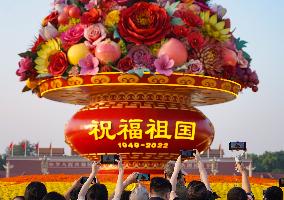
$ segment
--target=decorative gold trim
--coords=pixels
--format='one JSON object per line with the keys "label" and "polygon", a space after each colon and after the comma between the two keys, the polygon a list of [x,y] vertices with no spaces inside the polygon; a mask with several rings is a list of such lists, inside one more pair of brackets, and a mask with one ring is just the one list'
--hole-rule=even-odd
{"label": "decorative gold trim", "polygon": [[109,83],[111,81],[110,77],[109,77],[105,75],[96,75],[91,78],[91,82],[94,84],[102,84]]}
{"label": "decorative gold trim", "polygon": [[183,76],[183,77],[176,78],[178,79],[176,80],[178,84],[183,85],[194,85],[195,83],[195,79],[191,77],[187,76]]}
{"label": "decorative gold trim", "polygon": [[139,77],[137,75],[129,74],[122,74],[118,77],[118,81],[121,83],[138,83],[139,81]]}
{"label": "decorative gold trim", "polygon": [[225,82],[221,84],[221,89],[226,90],[231,90],[232,88],[232,87],[231,83],[227,82]]}
{"label": "decorative gold trim", "polygon": [[54,79],[56,80],[51,81],[50,86],[51,84],[51,88],[53,88],[53,89],[62,87],[62,81],[58,79]]}
{"label": "decorative gold trim", "polygon": [[217,86],[217,82],[215,80],[209,79],[205,79],[203,80],[202,80],[201,84],[203,85],[201,86],[214,88]]}
{"label": "decorative gold trim", "polygon": [[151,76],[148,78],[148,82],[152,84],[165,84],[169,82],[169,78],[167,76],[161,75],[153,75],[155,76]]}
{"label": "decorative gold trim", "polygon": [[67,81],[70,86],[81,85],[83,84],[84,80],[80,77],[73,76],[73,77],[68,78],[68,80]]}

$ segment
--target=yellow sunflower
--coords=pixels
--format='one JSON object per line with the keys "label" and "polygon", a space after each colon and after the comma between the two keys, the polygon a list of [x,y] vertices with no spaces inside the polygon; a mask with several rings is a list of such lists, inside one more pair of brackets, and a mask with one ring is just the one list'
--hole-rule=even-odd
{"label": "yellow sunflower", "polygon": [[35,60],[36,65],[35,68],[37,70],[38,74],[48,74],[49,57],[60,51],[60,40],[58,39],[51,39],[46,42],[46,43],[42,45],[40,50],[37,53],[38,57]]}
{"label": "yellow sunflower", "polygon": [[225,21],[218,21],[217,13],[211,16],[210,15],[210,11],[205,11],[207,12],[202,12],[201,11],[200,16],[204,23],[202,28],[205,33],[209,36],[214,38],[219,41],[224,42],[230,39],[231,35],[229,34],[230,32],[230,28],[225,28]]}

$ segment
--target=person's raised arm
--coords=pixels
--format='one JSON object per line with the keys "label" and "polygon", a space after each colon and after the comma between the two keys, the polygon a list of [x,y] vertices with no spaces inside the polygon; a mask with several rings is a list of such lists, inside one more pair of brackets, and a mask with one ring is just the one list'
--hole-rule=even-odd
{"label": "person's raised arm", "polygon": [[117,160],[118,164],[118,168],[119,172],[116,186],[115,191],[114,197],[113,200],[120,200],[122,192],[123,192],[123,178],[124,170],[122,162],[122,159],[120,155],[120,160]]}
{"label": "person's raised arm", "polygon": [[80,181],[82,177],[80,177],[80,178],[74,181],[72,185],[65,194],[64,196],[66,200],[70,200],[70,194],[72,191],[73,190],[80,187],[81,185]]}
{"label": "person's raised arm", "polygon": [[170,200],[172,200],[176,198],[177,197],[176,192],[176,188],[178,175],[181,169],[182,164],[181,159],[181,155],[180,155],[177,160],[175,164],[174,170],[170,180],[170,182],[172,186],[172,190],[170,196]]}
{"label": "person's raised arm", "polygon": [[86,182],[84,183],[78,195],[78,200],[85,200],[85,197],[88,190],[94,178],[98,172],[99,170],[100,164],[99,166],[100,162],[93,162],[92,167],[92,171]]}
{"label": "person's raised arm", "polygon": [[247,173],[243,164],[239,162],[238,163],[237,161],[236,166],[237,171],[241,173],[242,177],[242,187],[246,192],[247,193],[251,193],[252,191],[251,192],[251,187],[249,181],[249,179]]}
{"label": "person's raised arm", "polygon": [[[129,185],[133,183],[137,183],[137,180],[138,172],[133,172],[133,173],[129,175],[123,183],[123,190],[125,190],[125,188]],[[113,192],[110,196],[109,198],[110,200],[113,199],[115,192]]]}
{"label": "person's raised arm", "polygon": [[207,189],[207,190],[211,191],[211,189],[210,184],[208,179],[208,175],[203,163],[202,162],[200,155],[197,149],[196,148],[195,159],[196,160],[200,175],[200,178],[201,180],[205,185]]}

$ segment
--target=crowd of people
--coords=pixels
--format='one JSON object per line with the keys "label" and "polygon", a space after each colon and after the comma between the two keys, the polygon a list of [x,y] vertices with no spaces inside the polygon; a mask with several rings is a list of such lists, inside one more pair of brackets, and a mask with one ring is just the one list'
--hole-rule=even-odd
{"label": "crowd of people", "polygon": [[[190,182],[187,186],[184,177],[186,174],[182,167],[187,160],[183,161],[180,155],[176,161],[169,161],[165,166],[164,171],[165,177],[153,177],[150,181],[150,188],[149,192],[137,178],[139,174],[138,172],[132,173],[123,181],[124,169],[121,158],[117,160],[119,174],[118,172],[117,182],[114,193],[109,195],[106,186],[98,181],[100,180],[95,178],[99,170],[100,163],[95,161],[92,165],[92,172],[85,182],[82,184],[81,178],[75,181],[64,196],[56,192],[49,192],[48,194],[44,184],[40,182],[31,182],[26,188],[24,195],[15,197],[14,200],[212,200],[220,198],[216,193],[212,191],[208,178],[208,176],[199,154],[197,150],[194,156],[195,156],[200,175],[200,181],[195,180]],[[227,194],[227,200],[250,200],[254,199],[247,173],[244,166],[241,162],[236,162],[236,169],[242,176],[242,187],[234,187],[229,190]],[[263,192],[263,200],[283,200],[283,192],[280,187],[272,186]],[[135,188],[131,191],[124,190],[132,183],[136,183]]]}

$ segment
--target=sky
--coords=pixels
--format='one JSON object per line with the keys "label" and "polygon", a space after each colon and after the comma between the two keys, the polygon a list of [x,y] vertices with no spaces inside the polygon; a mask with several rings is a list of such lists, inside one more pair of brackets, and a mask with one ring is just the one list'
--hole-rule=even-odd
{"label": "sky", "polygon": [[[227,103],[199,108],[211,120],[215,127],[215,138],[211,148],[218,148],[220,143],[226,151],[226,155],[230,155],[227,144],[231,141],[246,141],[249,153],[261,154],[265,151],[275,151],[284,150],[283,114],[284,110],[284,51],[283,47],[284,41],[284,30],[282,13],[284,6],[284,1],[280,0],[276,1],[262,0],[216,0],[212,2],[223,5],[228,11],[227,15],[231,20],[232,27],[236,29],[233,35],[249,42],[246,49],[253,59],[252,68],[256,70],[260,80],[259,90],[256,94],[249,90],[243,91],[236,100]],[[48,147],[51,142],[53,147],[65,147],[67,152],[69,148],[64,142],[64,126],[72,116],[81,107],[42,99],[30,93],[20,93],[25,84],[19,81],[15,73],[20,59],[17,54],[29,48],[38,32],[41,20],[50,12],[52,0],[25,0],[5,1],[1,0],[0,13],[1,24],[0,31],[0,83],[1,87],[0,98],[0,153],[4,153],[6,147],[12,142],[16,143],[25,139],[35,143],[39,142],[41,147]]]}

